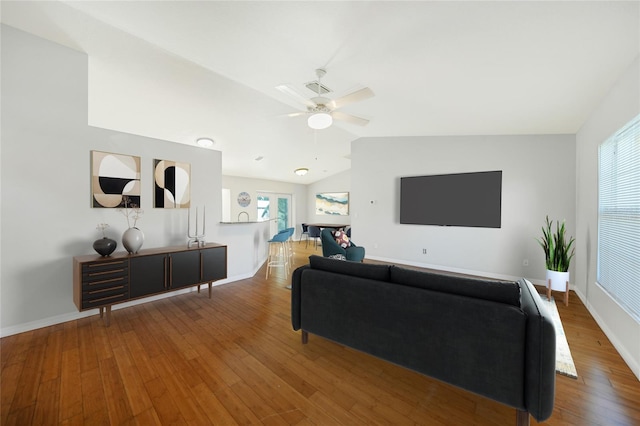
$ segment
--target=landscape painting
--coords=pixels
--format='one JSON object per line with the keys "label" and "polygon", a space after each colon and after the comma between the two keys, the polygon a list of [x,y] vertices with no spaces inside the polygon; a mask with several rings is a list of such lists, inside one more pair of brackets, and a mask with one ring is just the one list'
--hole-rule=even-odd
{"label": "landscape painting", "polygon": [[344,216],[349,215],[349,192],[332,192],[328,193],[316,193],[316,215],[339,215]]}

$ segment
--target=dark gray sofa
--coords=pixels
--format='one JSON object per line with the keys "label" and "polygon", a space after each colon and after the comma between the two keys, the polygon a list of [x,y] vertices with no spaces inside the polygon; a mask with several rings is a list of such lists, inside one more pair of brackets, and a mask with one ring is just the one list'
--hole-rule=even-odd
{"label": "dark gray sofa", "polygon": [[292,325],[294,330],[302,330],[302,342],[307,343],[308,333],[326,338],[516,408],[516,424],[529,424],[529,413],[538,421],[544,421],[552,414],[555,392],[555,331],[551,320],[532,284],[523,279],[516,282],[486,280],[413,270],[393,265],[383,265],[348,262],[311,255],[309,264],[298,268],[292,273]]}

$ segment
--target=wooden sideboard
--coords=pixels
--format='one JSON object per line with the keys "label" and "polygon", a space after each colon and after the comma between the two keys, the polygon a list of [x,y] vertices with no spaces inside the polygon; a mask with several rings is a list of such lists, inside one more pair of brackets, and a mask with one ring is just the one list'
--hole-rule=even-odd
{"label": "wooden sideboard", "polygon": [[209,243],[200,247],[173,246],[141,250],[137,254],[115,253],[110,256],[91,255],[75,256],[73,260],[73,300],[79,311],[99,308],[101,317],[106,313],[105,324],[110,325],[111,305],[194,286],[198,286],[198,293],[202,284],[208,284],[210,299],[213,282],[227,277],[227,246],[213,243]]}

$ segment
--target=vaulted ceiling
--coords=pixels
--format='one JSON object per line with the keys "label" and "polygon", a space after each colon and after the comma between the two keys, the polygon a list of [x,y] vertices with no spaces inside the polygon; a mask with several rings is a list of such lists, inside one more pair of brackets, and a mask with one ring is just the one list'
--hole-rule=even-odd
{"label": "vaulted ceiling", "polygon": [[[333,2],[157,1],[1,1],[1,21],[6,24],[87,53],[89,66],[89,124],[194,146],[197,137],[208,136],[215,140],[214,148],[222,152],[223,174],[302,183],[310,183],[350,168],[350,142],[360,137],[442,135],[487,135],[575,133],[618,78],[640,52],[640,7],[636,1],[513,1]],[[337,121],[330,128],[314,132],[307,127],[304,116],[290,117],[286,114],[305,109],[297,102],[274,87],[287,83],[307,98],[315,95],[303,85],[316,79],[315,68],[327,69],[322,82],[333,91],[326,96],[334,98],[368,86],[376,96],[344,107],[341,111],[371,120],[365,127]],[[293,174],[294,168],[307,167],[311,170],[304,178]]]}

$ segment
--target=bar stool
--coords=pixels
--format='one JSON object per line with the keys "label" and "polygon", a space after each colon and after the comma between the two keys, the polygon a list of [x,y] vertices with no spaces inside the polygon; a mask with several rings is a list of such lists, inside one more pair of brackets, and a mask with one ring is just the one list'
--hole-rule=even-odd
{"label": "bar stool", "polygon": [[292,237],[296,229],[292,228],[287,228],[278,232],[278,234],[286,234],[287,236],[286,246],[288,259],[289,258],[293,258],[293,254]]}
{"label": "bar stool", "polygon": [[289,260],[290,258],[291,263],[293,263],[294,250],[293,249],[293,236],[295,232],[295,228],[291,227],[287,228],[283,231],[288,233],[287,245]]}
{"label": "bar stool", "polygon": [[289,232],[280,232],[272,237],[272,239],[268,241],[269,245],[269,252],[267,260],[266,277],[268,279],[271,268],[280,267],[284,268],[285,274],[289,274],[289,256],[287,247],[289,236]]}

